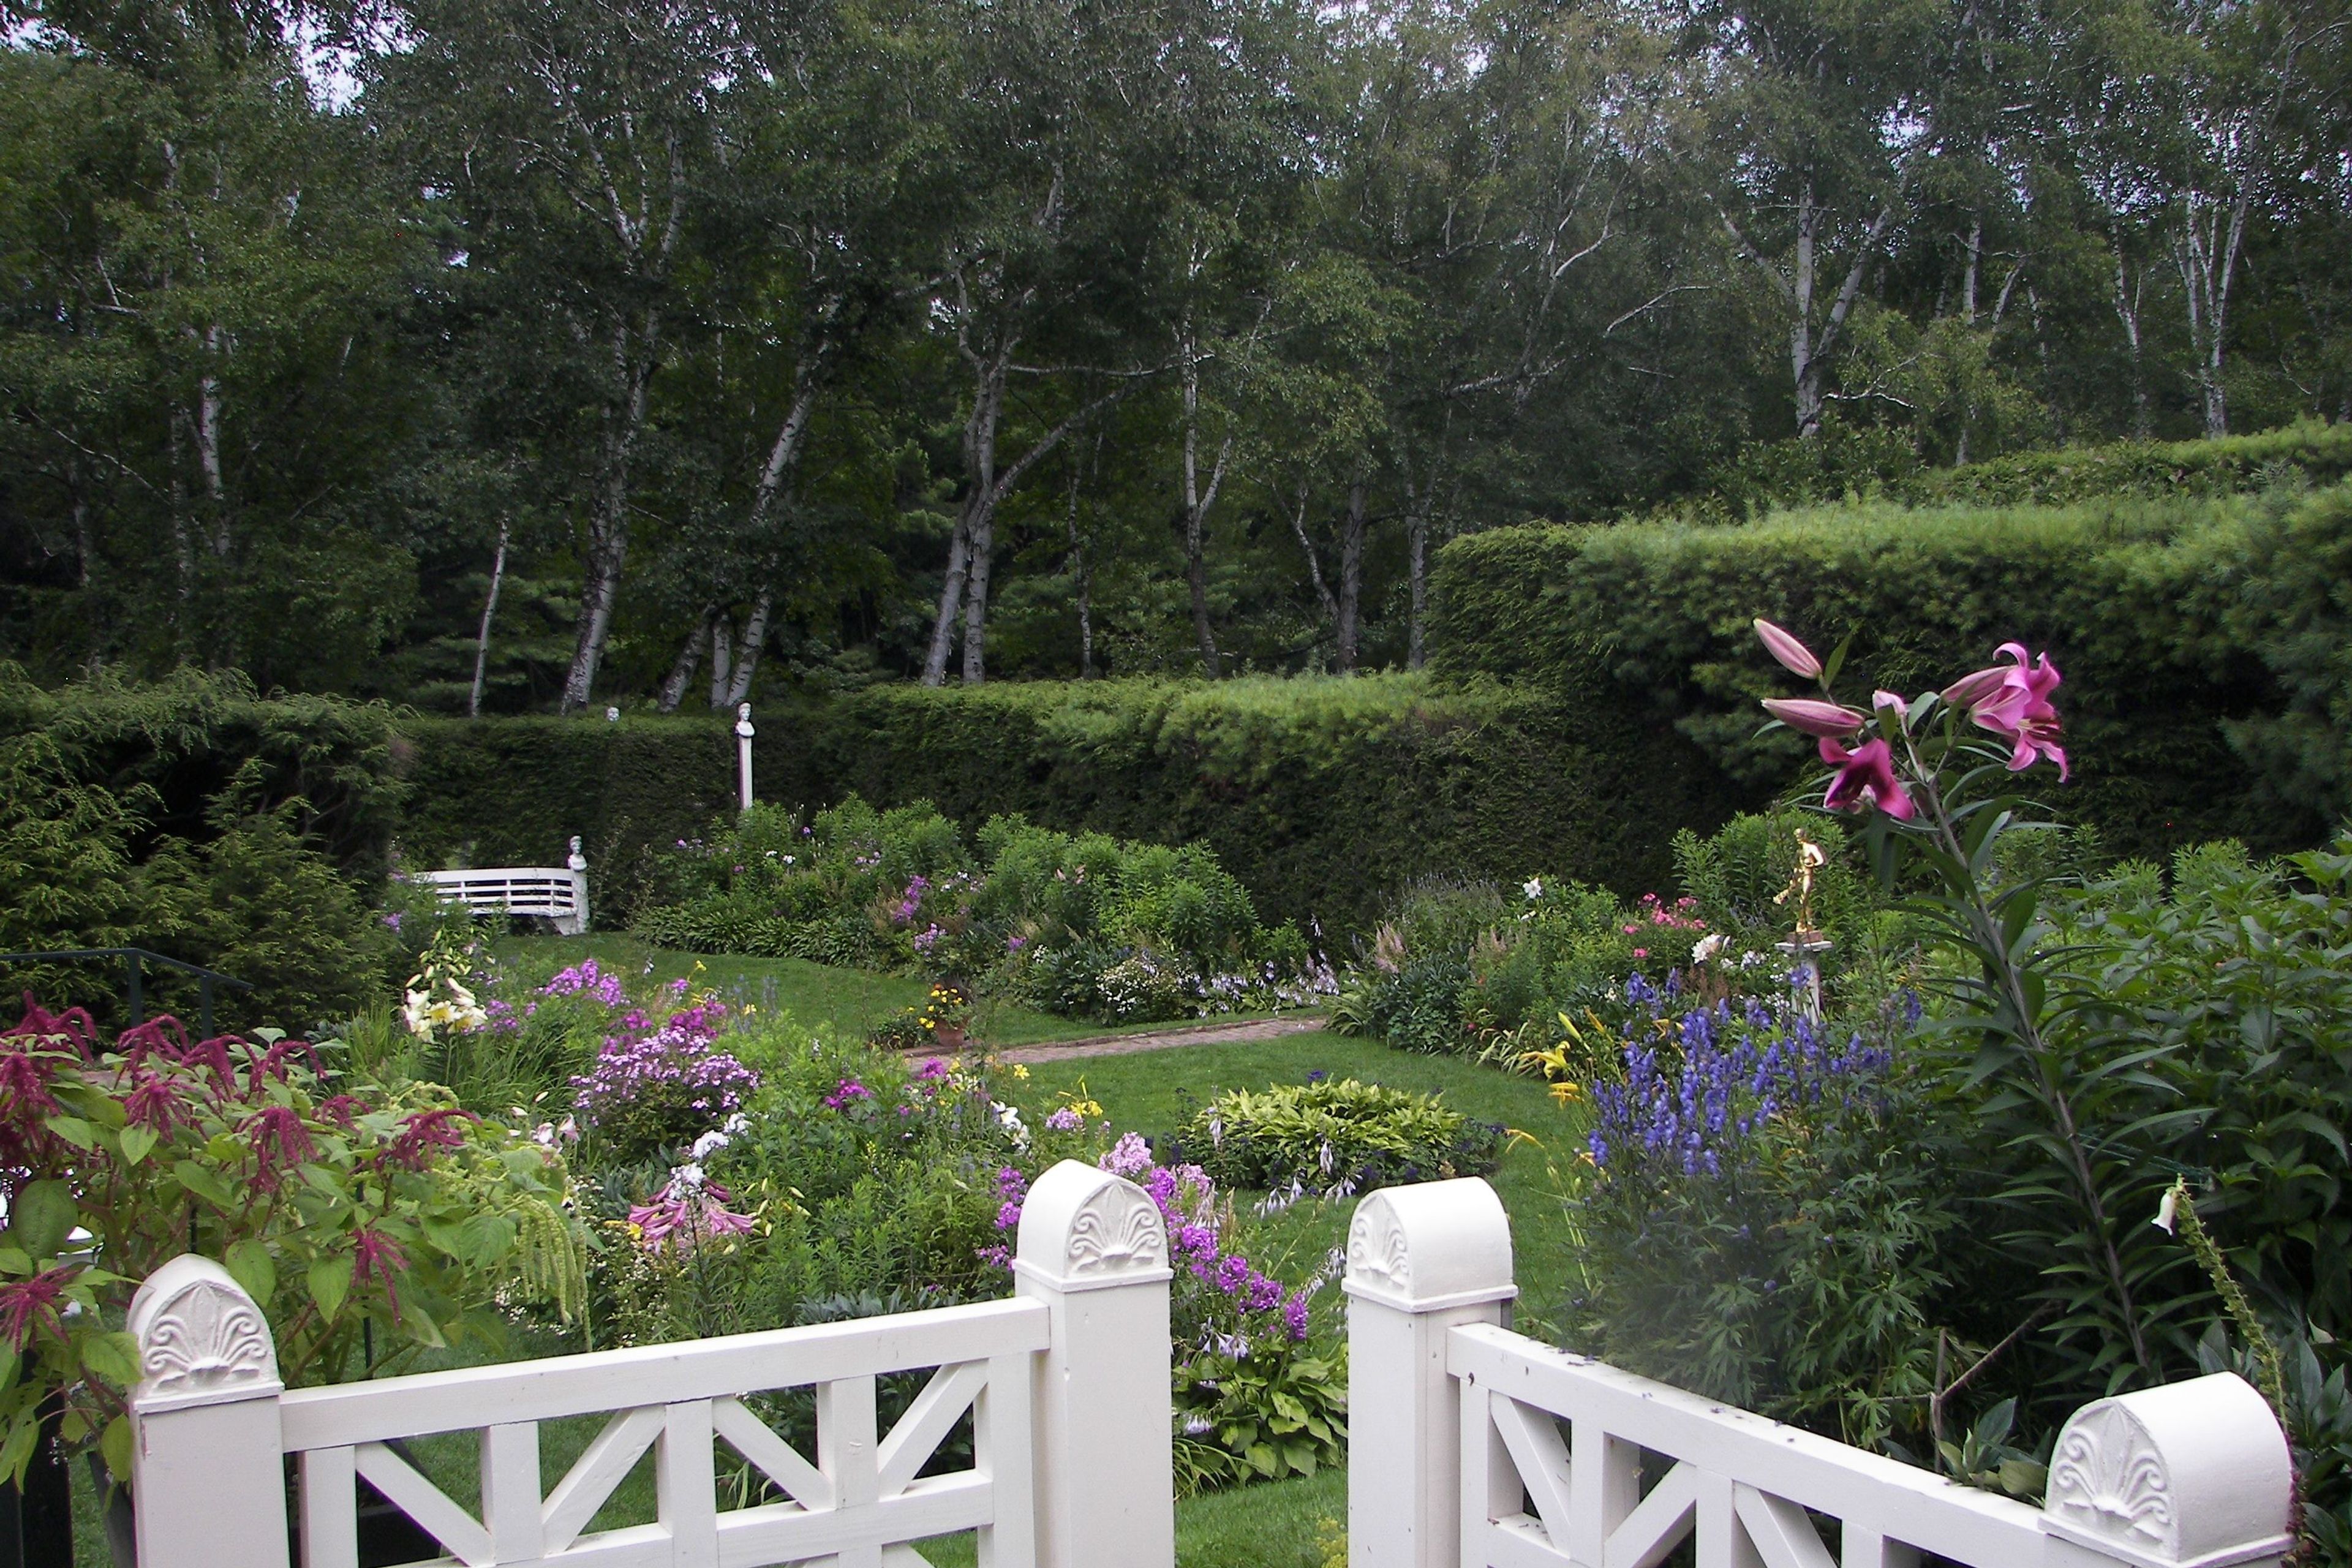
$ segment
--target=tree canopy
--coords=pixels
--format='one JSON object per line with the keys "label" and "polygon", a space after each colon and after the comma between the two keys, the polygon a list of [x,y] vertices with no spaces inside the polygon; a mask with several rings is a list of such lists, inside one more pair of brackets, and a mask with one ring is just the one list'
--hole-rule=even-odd
{"label": "tree canopy", "polygon": [[42,675],[194,665],[457,711],[739,702],[761,680],[836,689],[877,680],[1419,665],[1431,551],[1451,536],[1536,518],[1606,521],[1724,489],[1727,476],[1951,465],[2053,442],[2224,433],[2352,412],[2352,19],[2315,0],[1370,0],[1334,7],[1298,0],[0,0],[0,652]]}

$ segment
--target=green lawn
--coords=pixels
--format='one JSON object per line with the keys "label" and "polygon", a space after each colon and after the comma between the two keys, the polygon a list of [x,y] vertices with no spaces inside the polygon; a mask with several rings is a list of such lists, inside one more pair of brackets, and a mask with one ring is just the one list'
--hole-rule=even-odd
{"label": "green lawn", "polygon": [[[667,981],[701,969],[697,983],[709,984],[732,1004],[786,1010],[795,1020],[846,1038],[861,1038],[894,1014],[923,1002],[929,984],[920,979],[834,967],[795,959],[690,953],[652,947],[625,935],[601,933],[581,938],[528,936],[499,939],[496,952],[540,973],[591,958],[628,976]],[[983,999],[974,1008],[971,1037],[983,1045],[1002,1047],[1038,1044],[1167,1026],[1150,1025],[1107,1026],[1089,1020],[1054,1016],[1003,1002]]]}
{"label": "green lawn", "polygon": [[[1372,1041],[1318,1033],[1262,1041],[1209,1045],[1036,1065],[1024,1087],[1032,1118],[1055,1105],[1057,1094],[1085,1087],[1119,1131],[1171,1131],[1190,1114],[1189,1107],[1225,1089],[1300,1082],[1314,1069],[1404,1089],[1442,1094],[1446,1105],[1475,1117],[1501,1123],[1527,1136],[1511,1140],[1493,1181],[1512,1221],[1522,1324],[1533,1331],[1556,1319],[1575,1252],[1558,1174],[1580,1157],[1586,1122],[1580,1108],[1562,1110],[1541,1084],[1459,1059],[1415,1055]],[[1278,1274],[1307,1273],[1329,1247],[1343,1245],[1353,1202],[1308,1200],[1274,1216],[1247,1216],[1248,1245]]]}

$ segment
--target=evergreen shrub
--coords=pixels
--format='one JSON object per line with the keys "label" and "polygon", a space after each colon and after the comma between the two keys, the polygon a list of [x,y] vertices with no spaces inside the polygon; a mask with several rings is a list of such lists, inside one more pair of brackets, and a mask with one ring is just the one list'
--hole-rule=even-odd
{"label": "evergreen shrub", "polygon": [[1439,671],[1454,682],[1504,678],[1585,707],[1639,716],[1689,741],[1720,786],[1760,803],[1795,782],[1797,758],[1759,736],[1757,700],[1776,691],[1769,665],[1750,656],[1748,621],[1761,614],[1823,647],[1852,637],[1851,685],[1914,689],[2011,638],[2049,648],[2067,677],[2069,746],[2077,772],[2065,807],[2120,854],[2156,853],[2190,838],[2232,837],[2265,850],[2317,843],[2342,798],[2325,780],[2340,776],[2343,661],[2328,642],[2341,613],[2323,579],[2352,533],[2352,502],[2343,485],[2311,494],[2285,486],[2259,495],[1920,510],[1872,501],[1776,515],[1747,526],[1519,527],[1475,535],[1446,546],[1434,568],[1433,647]]}

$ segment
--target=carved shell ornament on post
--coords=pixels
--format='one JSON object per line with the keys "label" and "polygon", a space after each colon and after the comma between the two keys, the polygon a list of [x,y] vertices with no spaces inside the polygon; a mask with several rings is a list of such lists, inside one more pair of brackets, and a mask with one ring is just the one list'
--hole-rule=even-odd
{"label": "carved shell ornament on post", "polygon": [[142,1380],[137,1395],[142,1404],[274,1389],[280,1384],[272,1338],[262,1311],[219,1264],[205,1258],[183,1255],[163,1266],[140,1289],[126,1322],[138,1343]]}
{"label": "carved shell ornament on post", "polygon": [[2111,1404],[2087,1411],[2069,1426],[2053,1458],[2047,1490],[2047,1511],[2053,1517],[2109,1538],[2129,1540],[2144,1547],[2163,1550],[2177,1546],[2176,1522],[2164,1459],[2123,1405]]}
{"label": "carved shell ornament on post", "polygon": [[1400,1291],[1409,1291],[1412,1279],[1405,1229],[1392,1205],[1377,1193],[1360,1204],[1351,1222],[1345,1258],[1349,1270],[1359,1277],[1368,1277]]}
{"label": "carved shell ornament on post", "polygon": [[2099,1400],[2077,1412],[2060,1435],[2053,1455],[2041,1524],[2044,1531],[2137,1568],[2273,1568],[2292,1545],[2292,1461],[2284,1432],[2261,1394],[2234,1373],[2216,1373]]}
{"label": "carved shell ornament on post", "polygon": [[1066,1252],[1066,1272],[1073,1278],[1087,1278],[1132,1270],[1157,1269],[1167,1267],[1166,1237],[1160,1212],[1149,1196],[1128,1183],[1107,1183],[1083,1204],[1070,1225]]}

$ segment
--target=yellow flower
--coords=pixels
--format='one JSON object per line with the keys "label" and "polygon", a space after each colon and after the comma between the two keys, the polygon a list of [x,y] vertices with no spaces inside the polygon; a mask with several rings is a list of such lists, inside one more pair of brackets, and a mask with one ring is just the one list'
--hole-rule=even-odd
{"label": "yellow flower", "polygon": [[1582,1098],[1580,1086],[1572,1081],[1562,1081],[1552,1084],[1549,1092],[1557,1103],[1564,1106]]}
{"label": "yellow flower", "polygon": [[1011,1066],[1011,1072],[1015,1079],[1025,1080],[1030,1077],[1029,1070],[1025,1064],[1015,1063]]}

